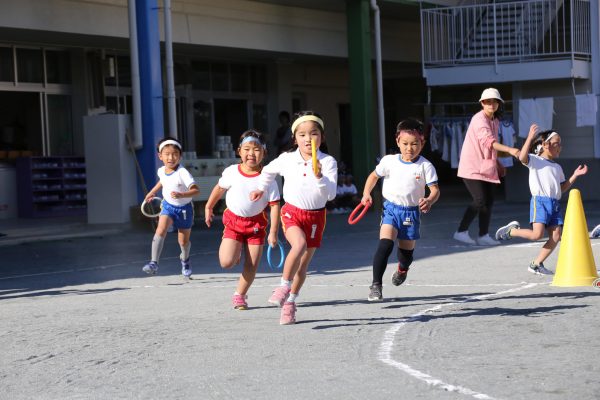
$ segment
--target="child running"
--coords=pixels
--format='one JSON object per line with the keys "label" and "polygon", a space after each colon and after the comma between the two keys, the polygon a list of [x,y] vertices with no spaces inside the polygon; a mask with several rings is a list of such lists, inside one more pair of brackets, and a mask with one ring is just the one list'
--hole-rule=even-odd
{"label": "child running", "polygon": [[[379,244],[373,259],[373,276],[367,301],[383,301],[382,283],[389,257],[394,247],[394,241],[398,238],[398,267],[392,277],[392,283],[396,286],[401,285],[406,279],[409,268],[412,263],[416,240],[420,238],[420,213],[427,213],[440,196],[437,174],[433,165],[420,154],[424,144],[423,125],[420,121],[413,119],[405,119],[397,125],[396,142],[401,154],[384,156],[371,174],[367,178],[363,191],[362,204],[372,203],[371,192],[380,178],[384,178],[382,192],[385,201],[381,219],[380,238]],[[426,198],[426,185],[430,192]]]}
{"label": "child running", "polygon": [[163,247],[166,235],[171,225],[178,230],[178,240],[181,250],[180,258],[182,267],[182,275],[187,278],[191,278],[192,270],[189,260],[191,244],[189,240],[194,217],[193,212],[192,197],[199,193],[199,189],[190,173],[179,164],[181,158],[182,148],[180,142],[172,138],[164,138],[157,144],[158,156],[164,165],[157,170],[159,181],[147,194],[145,200],[150,201],[162,189],[162,201],[158,224],[153,238],[151,250],[151,261],[143,267],[143,271],[151,275],[157,274],[158,264]]}
{"label": "child running", "polygon": [[272,304],[282,307],[280,321],[282,325],[292,324],[296,323],[296,301],[300,290],[306,278],[308,266],[317,248],[320,247],[326,219],[326,202],[335,199],[337,183],[337,163],[334,158],[318,150],[316,171],[313,170],[311,158],[311,139],[315,141],[318,149],[325,140],[323,118],[312,111],[304,111],[296,114],[291,128],[293,145],[292,150],[283,153],[264,168],[260,177],[259,189],[250,194],[250,199],[255,202],[262,197],[265,191],[278,174],[284,178],[283,195],[286,203],[281,210],[281,219],[286,239],[291,246],[289,253],[286,258],[280,286],[275,289],[268,301]]}
{"label": "child running", "polygon": [[497,230],[496,235],[496,240],[508,240],[514,237],[518,237],[534,241],[541,239],[546,229],[549,237],[534,260],[529,264],[528,271],[535,274],[544,275],[552,275],[553,271],[546,269],[543,263],[552,252],[560,240],[563,220],[559,201],[563,193],[569,189],[578,177],[587,173],[587,165],[579,165],[568,180],[565,180],[565,175],[560,165],[553,160],[559,157],[562,148],[561,137],[557,132],[550,130],[539,133],[537,125],[533,124],[530,129],[526,140],[519,155],[520,162],[529,168],[529,186],[532,197],[530,203],[530,223],[533,229],[521,229],[518,221],[513,221]]}
{"label": "child running", "polygon": [[241,159],[240,164],[229,166],[223,172],[221,177],[211,193],[205,207],[205,224],[210,227],[214,216],[213,211],[214,207],[225,192],[226,209],[223,214],[222,220],[224,227],[223,237],[219,250],[219,260],[222,268],[230,269],[240,261],[243,248],[245,259],[242,273],[232,300],[233,308],[240,310],[248,310],[247,293],[254,280],[263,250],[268,222],[265,209],[270,205],[270,231],[268,237],[268,244],[274,247],[277,243],[277,233],[279,225],[280,197],[278,186],[274,180],[267,188],[267,195],[259,201],[251,202],[248,198],[250,192],[257,189],[262,166],[262,162],[266,154],[266,145],[262,134],[254,130],[248,130],[241,135],[238,153]]}

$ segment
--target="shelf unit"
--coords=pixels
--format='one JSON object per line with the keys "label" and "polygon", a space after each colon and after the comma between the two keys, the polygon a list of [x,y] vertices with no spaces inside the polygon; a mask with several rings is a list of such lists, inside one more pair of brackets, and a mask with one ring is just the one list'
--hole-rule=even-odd
{"label": "shelf unit", "polygon": [[56,216],[85,215],[87,207],[87,195],[85,159],[81,157],[24,157],[17,159],[17,181],[18,213],[19,217],[45,217]]}

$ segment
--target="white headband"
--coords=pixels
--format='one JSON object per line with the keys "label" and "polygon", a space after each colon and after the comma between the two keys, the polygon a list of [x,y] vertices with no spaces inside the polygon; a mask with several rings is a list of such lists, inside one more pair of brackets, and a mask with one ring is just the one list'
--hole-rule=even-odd
{"label": "white headband", "polygon": [[553,131],[553,133],[552,131],[544,141],[545,142],[547,142],[552,138],[557,135],[559,134],[557,132]]}
{"label": "white headband", "polygon": [[324,130],[324,124],[322,119],[316,116],[312,115],[304,115],[295,120],[291,128],[292,133],[295,133],[295,131],[298,125],[304,122],[308,121],[312,121],[316,122],[320,125],[322,130]]}
{"label": "white headband", "polygon": [[242,141],[240,144],[240,148],[243,144],[250,142],[255,142],[262,146],[265,150],[266,148],[265,144],[261,143],[261,141],[257,138],[253,136],[246,136]]}
{"label": "white headband", "polygon": [[173,140],[170,139],[163,142],[159,145],[158,152],[160,153],[165,146],[168,145],[173,145],[177,147],[180,151],[182,150],[181,145],[180,143],[174,140]]}
{"label": "white headband", "polygon": [[543,148],[543,143],[545,143],[555,136],[559,135],[558,134],[557,132],[553,131],[548,136],[543,142],[538,144],[535,149],[535,154],[538,155],[540,154]]}

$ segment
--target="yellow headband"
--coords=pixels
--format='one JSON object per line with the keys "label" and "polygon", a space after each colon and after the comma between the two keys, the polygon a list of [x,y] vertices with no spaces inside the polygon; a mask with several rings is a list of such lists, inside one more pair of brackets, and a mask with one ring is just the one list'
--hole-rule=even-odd
{"label": "yellow headband", "polygon": [[308,121],[312,121],[316,122],[320,125],[322,130],[324,130],[324,124],[321,118],[318,117],[313,115],[304,115],[295,120],[291,128],[292,133],[295,133],[295,131],[298,125],[304,122]]}

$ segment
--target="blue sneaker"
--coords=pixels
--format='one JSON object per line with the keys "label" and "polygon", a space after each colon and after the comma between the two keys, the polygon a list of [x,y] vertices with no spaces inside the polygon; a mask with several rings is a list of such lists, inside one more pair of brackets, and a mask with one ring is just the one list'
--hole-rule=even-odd
{"label": "blue sneaker", "polygon": [[546,269],[542,262],[538,265],[537,266],[533,260],[529,265],[528,270],[530,272],[539,275],[555,275],[553,271]]}
{"label": "blue sneaker", "polygon": [[150,261],[149,263],[144,266],[142,270],[146,273],[150,275],[154,275],[157,273],[158,269],[158,264],[154,261]]}
{"label": "blue sneaker", "polygon": [[510,233],[512,229],[520,229],[520,225],[517,221],[513,221],[498,229],[495,235],[496,240],[508,240],[512,238]]}
{"label": "blue sneaker", "polygon": [[186,260],[180,259],[182,267],[182,275],[187,278],[189,278],[192,274],[192,270],[191,266],[189,262],[189,258]]}
{"label": "blue sneaker", "polygon": [[599,224],[592,230],[591,235],[592,238],[600,238],[600,224]]}

